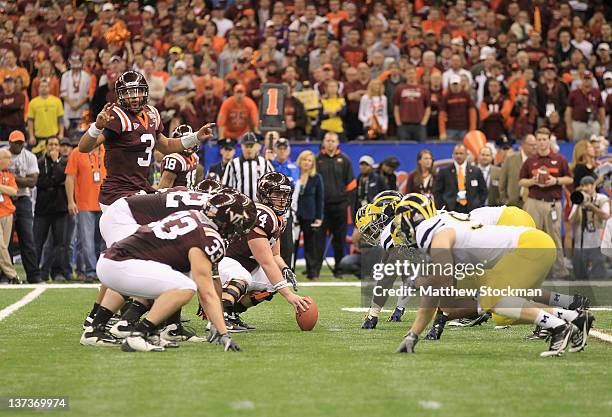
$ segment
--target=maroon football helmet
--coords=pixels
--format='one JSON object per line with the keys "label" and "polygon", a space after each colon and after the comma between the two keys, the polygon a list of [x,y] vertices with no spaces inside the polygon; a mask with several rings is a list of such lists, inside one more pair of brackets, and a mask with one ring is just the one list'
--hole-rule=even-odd
{"label": "maroon football helmet", "polygon": [[236,239],[250,231],[255,224],[257,216],[257,210],[253,201],[245,195],[241,193],[233,193],[219,192],[211,197],[203,208],[203,213],[214,222],[220,235],[229,241]]}
{"label": "maroon football helmet", "polygon": [[206,178],[196,185],[195,190],[203,193],[214,194],[220,191],[226,187],[220,183],[220,182],[214,179],[210,178]]}
{"label": "maroon football helmet", "polygon": [[272,209],[277,215],[281,216],[286,212],[290,205],[293,192],[293,186],[291,180],[286,176],[278,172],[269,172],[260,178],[257,185],[257,197],[259,201]]}
{"label": "maroon football helmet", "polygon": [[127,71],[120,75],[120,76],[115,83],[115,90],[119,106],[128,111],[135,114],[139,113],[148,102],[148,95],[149,89],[148,84],[145,78],[141,73],[134,71]]}

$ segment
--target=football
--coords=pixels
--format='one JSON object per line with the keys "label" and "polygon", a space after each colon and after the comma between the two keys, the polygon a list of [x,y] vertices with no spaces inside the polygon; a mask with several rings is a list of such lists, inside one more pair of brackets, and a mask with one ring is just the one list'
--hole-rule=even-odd
{"label": "football", "polygon": [[316,304],[314,300],[310,297],[304,297],[310,302],[310,306],[308,310],[304,312],[296,313],[296,320],[299,326],[302,331],[308,331],[312,330],[315,326],[317,322],[318,318],[318,309]]}

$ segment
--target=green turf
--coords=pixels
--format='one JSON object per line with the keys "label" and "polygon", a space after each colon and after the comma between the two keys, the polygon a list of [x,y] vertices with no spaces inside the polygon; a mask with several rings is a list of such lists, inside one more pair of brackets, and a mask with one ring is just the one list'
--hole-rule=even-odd
{"label": "green turf", "polygon": [[[381,323],[376,331],[359,330],[363,314],[344,312],[341,308],[359,306],[359,287],[310,287],[301,289],[302,294],[314,296],[319,306],[320,320],[313,332],[299,332],[289,305],[280,297],[243,315],[245,319],[258,327],[256,331],[234,336],[244,351],[238,354],[220,352],[219,347],[206,344],[183,345],[178,349],[160,353],[124,353],[116,348],[95,348],[79,346],[80,324],[95,295],[95,289],[49,289],[37,299],[0,323],[0,396],[68,396],[71,410],[58,415],[83,416],[280,416],[470,416],[601,416],[611,414],[609,362],[612,346],[591,339],[585,352],[546,359],[537,357],[546,344],[522,340],[531,327],[521,326],[498,332],[489,324],[476,329],[447,330],[440,342],[419,342],[417,355],[399,355],[392,353],[405,332],[407,323]],[[612,313],[597,312],[596,328],[612,329]],[[19,290],[0,290],[0,305],[14,301]],[[195,320],[193,304],[186,311],[201,332],[201,322]],[[0,415],[33,416],[41,413],[10,413],[0,411]]]}

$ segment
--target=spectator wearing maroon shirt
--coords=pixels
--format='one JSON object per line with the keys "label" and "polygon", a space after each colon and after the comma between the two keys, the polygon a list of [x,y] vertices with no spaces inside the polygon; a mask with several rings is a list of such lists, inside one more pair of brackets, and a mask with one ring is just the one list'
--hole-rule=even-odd
{"label": "spectator wearing maroon shirt", "polygon": [[439,135],[441,140],[446,140],[461,141],[467,132],[476,129],[476,111],[474,106],[474,102],[469,93],[464,90],[461,85],[461,77],[455,74],[450,77],[450,86],[449,90],[442,98],[440,104],[440,111],[438,120],[439,126]]}
{"label": "spectator wearing maroon shirt", "polygon": [[521,138],[526,135],[534,133],[537,121],[537,108],[529,101],[529,90],[525,88],[519,90],[517,98],[513,106],[510,114],[513,119],[512,130],[514,137]]}
{"label": "spectator wearing maroon shirt", "polygon": [[435,138],[439,137],[439,115],[440,103],[443,97],[444,92],[442,88],[442,72],[436,72],[431,74],[429,86],[430,102],[431,114],[427,126],[427,138]]}
{"label": "spectator wearing maroon shirt", "polygon": [[557,259],[552,269],[553,278],[565,278],[570,274],[565,266],[561,236],[561,225],[562,207],[561,203],[562,187],[573,183],[569,166],[566,159],[560,154],[553,152],[551,148],[550,131],[545,128],[541,128],[536,131],[536,154],[528,157],[521,167],[519,186],[529,188],[527,200],[523,208],[533,217],[537,228],[549,234],[554,241],[557,248]]}
{"label": "spectator wearing maroon shirt", "polygon": [[540,123],[553,112],[557,112],[564,116],[567,103],[568,90],[566,85],[557,79],[557,69],[554,63],[548,63],[545,69],[542,82],[538,83],[536,90],[536,99],[538,110],[538,116],[540,119]]}
{"label": "spectator wearing maroon shirt", "polygon": [[398,140],[407,140],[424,141],[426,138],[426,127],[428,123],[431,112],[430,103],[430,95],[427,89],[416,83],[416,70],[414,66],[408,65],[405,71],[406,83],[399,85],[396,89],[393,100],[394,104],[394,117],[398,130]]}
{"label": "spectator wearing maroon shirt", "polygon": [[605,127],[605,110],[602,102],[600,90],[592,87],[592,75],[590,71],[584,71],[581,75],[582,82],[580,87],[570,93],[565,116],[565,120],[567,127],[567,135],[569,140],[576,141],[583,139],[587,139],[592,135],[603,135]]}
{"label": "spectator wearing maroon shirt", "polygon": [[501,85],[497,79],[488,79],[488,86],[489,94],[485,96],[480,106],[481,129],[489,141],[496,141],[507,132],[507,125],[512,107],[511,102],[504,96],[500,93]]}
{"label": "spectator wearing maroon shirt", "polygon": [[346,124],[347,136],[350,141],[364,134],[363,126],[358,117],[360,103],[363,96],[367,93],[367,89],[370,81],[370,68],[364,61],[357,66],[357,80],[347,83],[345,89],[348,105],[347,104]]}
{"label": "spectator wearing maroon shirt", "polygon": [[133,36],[138,35],[142,35],[143,22],[141,13],[139,10],[139,4],[138,0],[129,0],[127,9],[126,13],[121,17],[126,24],[127,28]]}
{"label": "spectator wearing maroon shirt", "polygon": [[353,67],[357,67],[359,63],[364,62],[367,56],[366,50],[359,44],[360,34],[359,29],[351,28],[346,37],[346,42],[342,45],[340,49],[340,53],[343,58],[347,62]]}
{"label": "spectator wearing maroon shirt", "polygon": [[344,8],[348,14],[346,18],[341,21],[338,25],[341,40],[348,34],[351,29],[357,29],[361,35],[365,28],[363,21],[357,17],[357,7],[352,3],[348,2],[344,4]]}
{"label": "spectator wearing maroon shirt", "polygon": [[24,114],[25,106],[25,96],[21,92],[16,91],[14,78],[10,75],[4,76],[4,81],[2,85],[3,91],[0,95],[0,140],[4,141],[8,140],[9,135],[12,131],[17,130],[25,133],[25,118]]}

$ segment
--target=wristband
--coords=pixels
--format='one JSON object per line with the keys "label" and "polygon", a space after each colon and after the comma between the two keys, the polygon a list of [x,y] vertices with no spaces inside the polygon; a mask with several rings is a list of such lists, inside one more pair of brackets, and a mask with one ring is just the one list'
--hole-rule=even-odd
{"label": "wristband", "polygon": [[90,137],[96,138],[101,134],[103,130],[96,127],[95,122],[93,123],[91,123],[89,128],[87,132]]}
{"label": "wristband", "polygon": [[181,136],[180,140],[185,150],[186,149],[190,149],[199,144],[199,141],[197,137],[197,133],[193,133],[182,136]]}
{"label": "wristband", "polygon": [[273,290],[276,292],[277,292],[282,289],[290,286],[291,284],[288,283],[287,280],[283,279],[283,280],[273,286]]}

